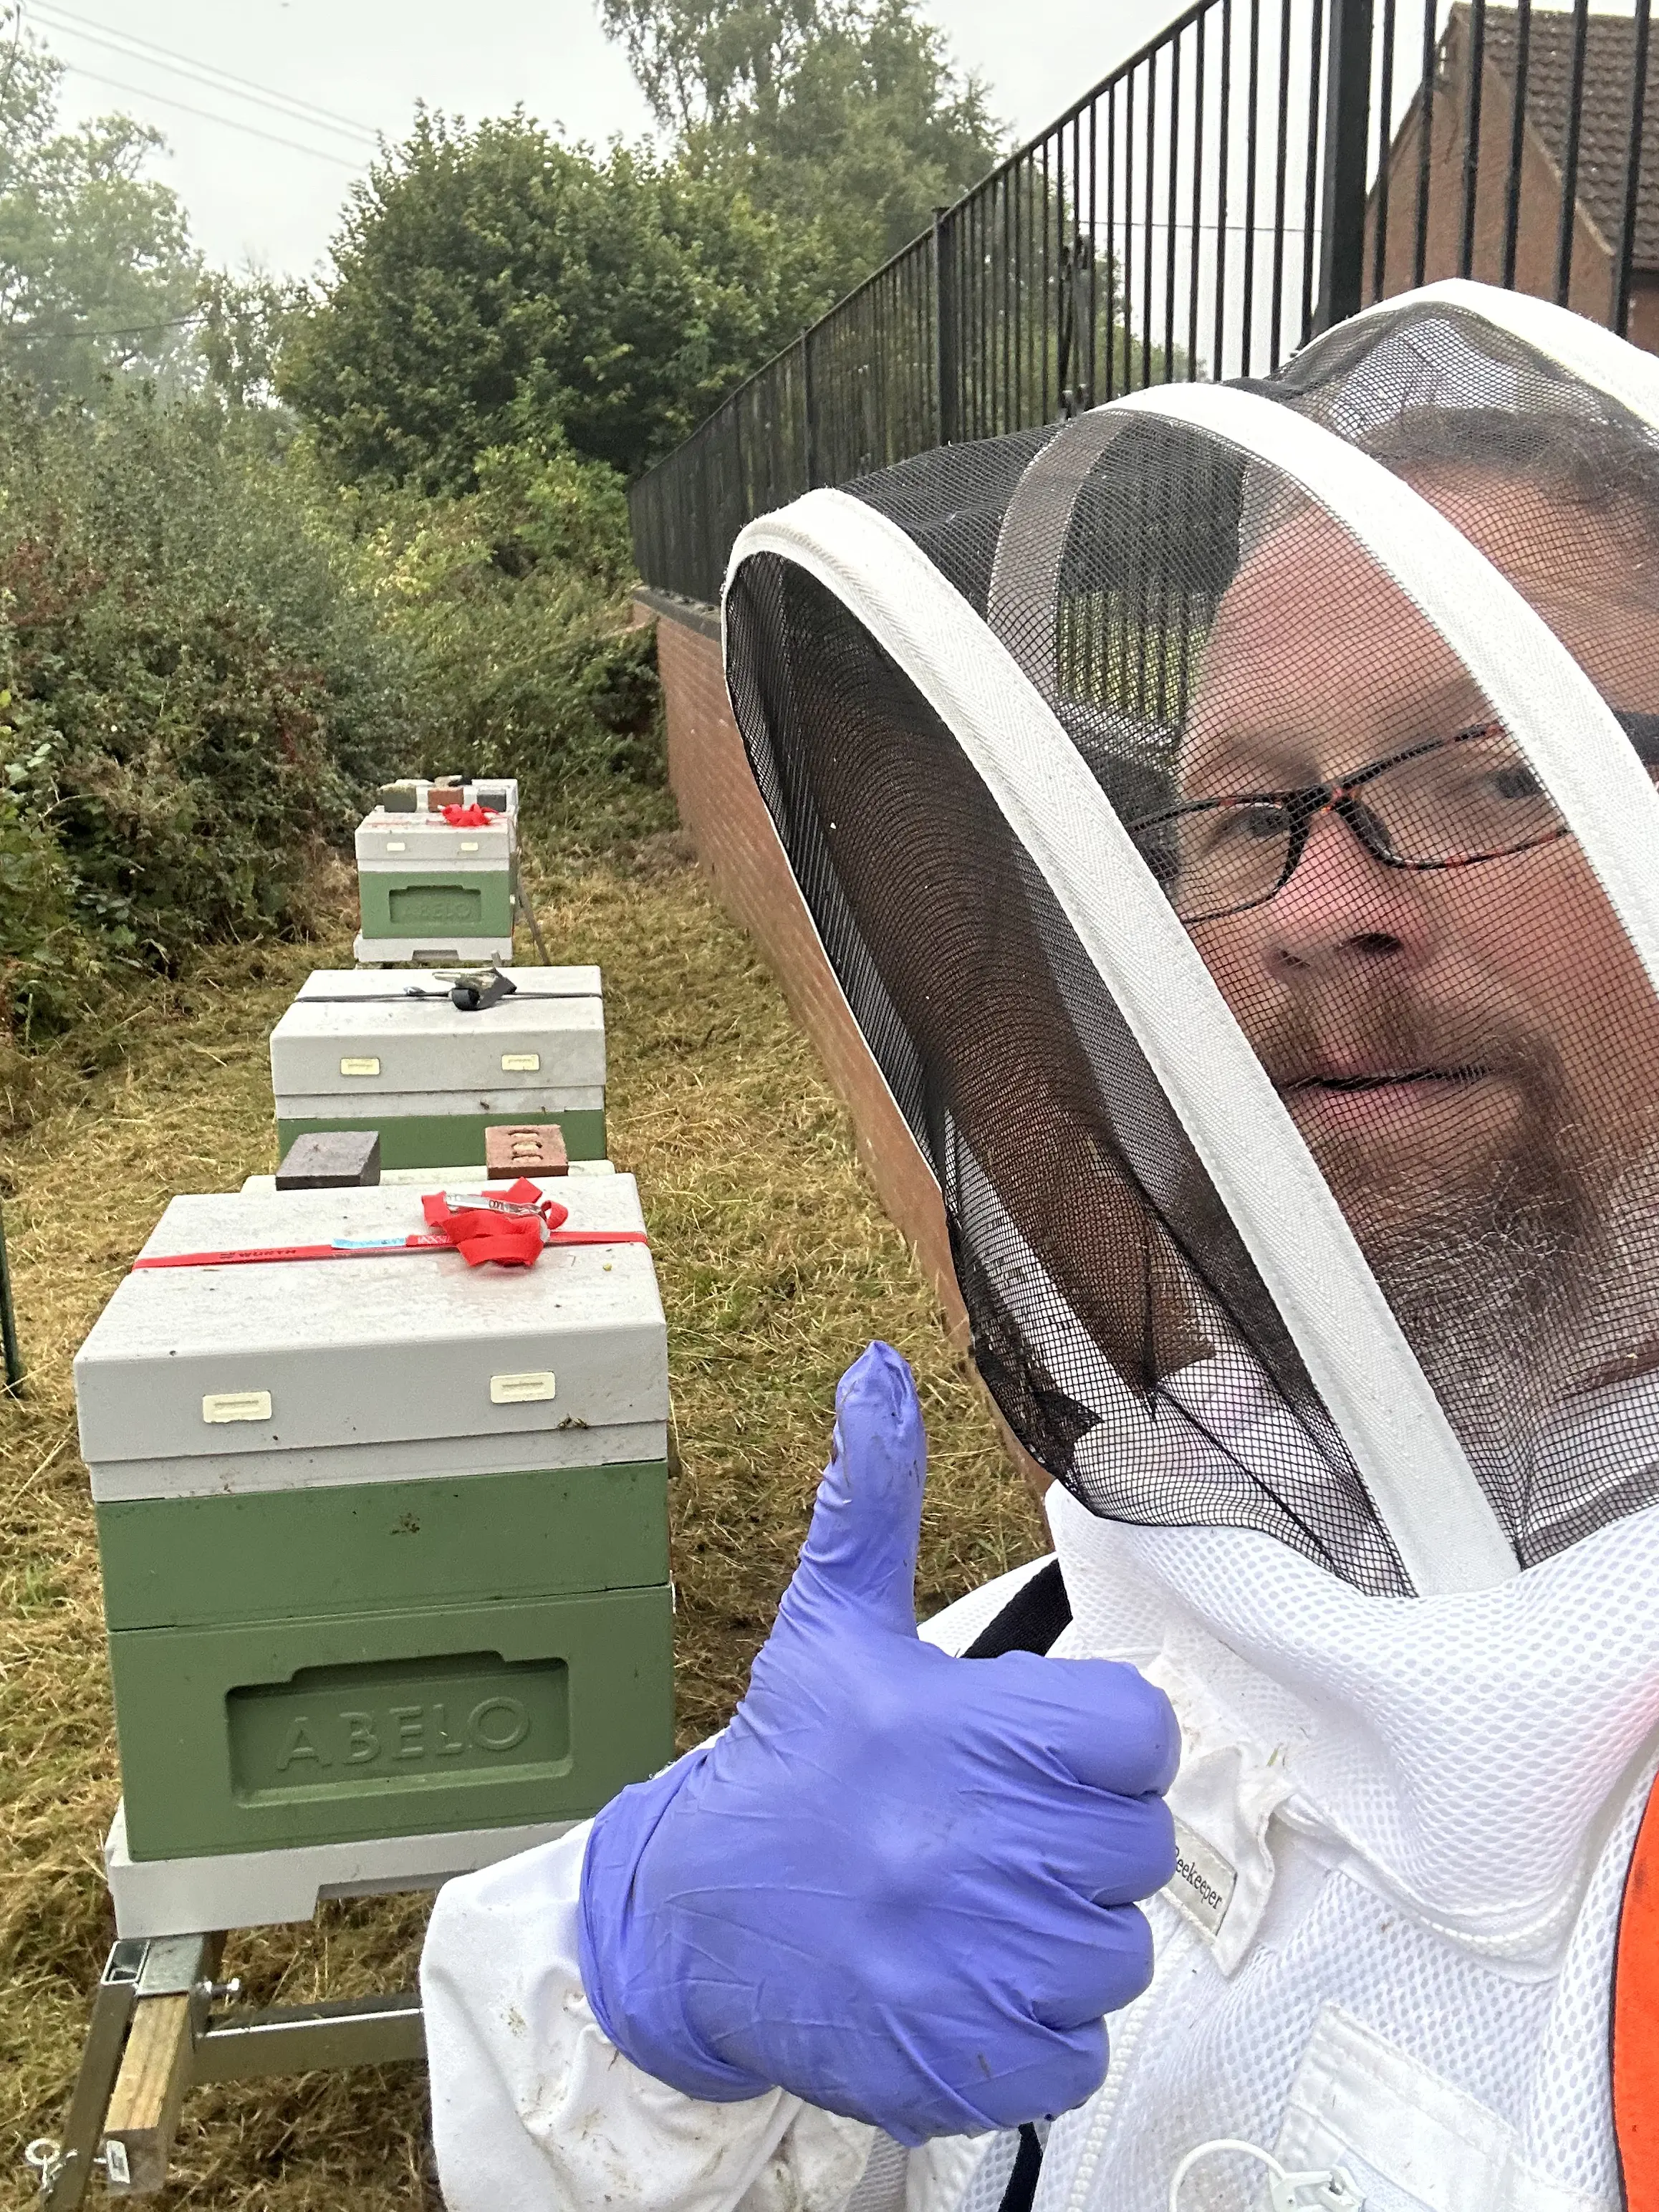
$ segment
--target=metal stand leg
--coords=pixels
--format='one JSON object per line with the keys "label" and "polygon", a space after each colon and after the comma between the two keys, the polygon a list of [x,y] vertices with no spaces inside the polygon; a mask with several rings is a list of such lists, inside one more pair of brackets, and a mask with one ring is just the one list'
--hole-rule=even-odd
{"label": "metal stand leg", "polygon": [[3,1218],[0,1215],[0,1345],[3,1350],[5,1387],[9,1392],[17,1393],[24,1378],[24,1367],[15,1324]]}
{"label": "metal stand leg", "polygon": [[110,1951],[96,1993],[89,2030],[61,2142],[45,2137],[29,2145],[25,2155],[40,2176],[41,2212],[76,2212],[85,2198],[137,1996],[137,1984],[148,1946],[143,1941],[118,1940]]}
{"label": "metal stand leg", "polygon": [[216,1936],[152,1939],[141,1970],[125,2054],[104,2118],[103,2162],[110,2193],[136,2197],[156,2195],[164,2188],[184,2095],[191,2079],[194,2034],[204,2022],[224,1939]]}
{"label": "metal stand leg", "polygon": [[[533,903],[524,891],[521,866],[515,866],[513,887],[516,908],[525,915],[533,940],[544,965],[553,965],[542,933]],[[520,836],[520,855],[523,852],[523,842]]]}

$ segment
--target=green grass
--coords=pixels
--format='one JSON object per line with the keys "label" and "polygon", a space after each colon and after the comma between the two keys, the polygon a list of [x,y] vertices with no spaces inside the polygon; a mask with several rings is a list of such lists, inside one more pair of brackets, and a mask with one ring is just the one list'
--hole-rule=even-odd
{"label": "green grass", "polygon": [[[826,1450],[836,1377],[872,1334],[896,1342],[917,1369],[933,1448],[918,1601],[925,1612],[1044,1547],[1037,1511],[1002,1454],[978,1389],[946,1340],[932,1297],[854,1158],[847,1121],[771,979],[690,864],[665,802],[617,788],[599,803],[580,793],[539,826],[538,910],[555,959],[600,963],[606,976],[612,1155],[639,1177],[668,1311],[678,1470],[672,1507],[681,1741],[693,1741],[729,1713],[788,1576]],[[21,2144],[59,2125],[111,1924],[99,1852],[118,1792],[92,1516],[75,1438],[70,1359],[170,1194],[230,1188],[274,1162],[266,1036],[307,971],[350,961],[351,922],[343,875],[321,893],[333,921],[323,942],[216,951],[179,981],[136,994],[98,1036],[81,1036],[43,1060],[0,1066],[0,1103],[12,1120],[0,1159],[18,1316],[32,1372],[25,1397],[0,1409],[0,2206],[33,2203]],[[204,2090],[187,2099],[170,2202],[210,2212],[365,2212],[428,2204],[423,2082],[407,2068]],[[233,1937],[225,1965],[257,2003],[408,1986],[418,1951],[426,1903],[406,1898],[326,1906],[313,1926]]]}

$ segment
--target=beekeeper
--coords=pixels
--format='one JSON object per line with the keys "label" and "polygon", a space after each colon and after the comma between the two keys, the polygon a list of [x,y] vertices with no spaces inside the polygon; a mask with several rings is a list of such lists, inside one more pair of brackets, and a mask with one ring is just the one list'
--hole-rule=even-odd
{"label": "beekeeper", "polygon": [[1263,2205],[1412,2212],[1592,2212],[1655,2202],[1658,1818],[1638,1841],[1659,1751],[1659,365],[1559,309],[1460,283],[1395,300],[1314,343],[1270,386],[1152,391],[1055,428],[933,454],[752,524],[736,548],[726,606],[728,682],[752,765],[846,998],[941,1188],[980,1373],[1043,1468],[1058,1563],[1002,1578],[915,1633],[911,1589],[926,1449],[908,1370],[878,1345],[842,1381],[833,1450],[799,1568],[732,1726],[563,1840],[449,1886],[435,1907],[422,1971],[437,2148],[450,2212],[629,2205],[644,2212],[1237,2212]]}

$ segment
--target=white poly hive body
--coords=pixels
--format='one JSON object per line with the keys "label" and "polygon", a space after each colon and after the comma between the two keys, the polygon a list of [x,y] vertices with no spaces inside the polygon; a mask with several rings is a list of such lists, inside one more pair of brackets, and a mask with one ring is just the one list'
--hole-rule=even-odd
{"label": "white poly hive body", "polygon": [[[549,1248],[532,1267],[471,1267],[452,1251],[134,1270],[120,1285],[75,1360],[82,1446],[99,1500],[195,1496],[472,1473],[491,1474],[662,1459],[666,1450],[666,1333],[650,1253],[643,1241]],[[391,1239],[426,1231],[417,1191],[398,1187],[174,1198],[145,1248],[144,1257]],[[568,1180],[557,1192],[572,1230],[643,1231],[635,1182],[623,1176]]]}
{"label": "white poly hive body", "polygon": [[516,988],[496,1004],[466,1012],[453,1006],[444,971],[416,970],[398,979],[380,971],[319,971],[313,974],[271,1032],[270,1061],[279,1120],[314,1119],[335,1113],[372,1115],[393,1099],[401,1113],[499,1112],[504,1120],[544,1109],[599,1109],[604,1106],[605,1042],[599,970],[591,967],[501,969]]}
{"label": "white poly hive body", "polygon": [[441,815],[397,812],[378,807],[362,819],[356,833],[356,854],[359,870],[398,874],[428,872],[505,871],[510,867],[516,848],[515,817],[502,814],[489,824],[460,828],[446,823]]}

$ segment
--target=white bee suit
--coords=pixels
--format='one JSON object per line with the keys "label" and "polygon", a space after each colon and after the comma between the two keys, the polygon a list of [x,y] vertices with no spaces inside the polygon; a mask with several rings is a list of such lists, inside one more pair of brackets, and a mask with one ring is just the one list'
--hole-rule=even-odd
{"label": "white bee suit", "polygon": [[[1152,1903],[1159,1964],[1149,1994],[1114,2023],[1112,2069],[1097,2098],[1051,2131],[1038,2212],[1164,2212],[1174,2165],[1197,2143],[1243,2135],[1297,2168],[1346,2167],[1375,2212],[1610,2212],[1620,2202],[1607,2118],[1607,1999],[1620,1896],[1659,1725],[1659,1513],[1650,1509],[1494,1591],[1422,1606],[1331,1591],[1321,1572],[1256,1534],[1128,1529],[1095,1519],[1058,1489],[1049,1508],[1074,1620],[1055,1651],[1135,1661],[1170,1693],[1182,1718],[1185,1756],[1171,1804],[1237,1882],[1215,1933],[1167,1896]],[[775,2097],[739,2106],[696,2105],[641,2075],[605,2043],[582,1999],[573,1929],[581,1833],[449,1887],[435,1915],[422,1977],[441,2155],[450,2212],[526,2212],[619,2201],[648,2212],[995,2212],[1014,2153],[1010,2137],[876,2154],[871,2188],[872,2130]],[[1261,2202],[1260,2172],[1221,2155],[1192,2175],[1183,2205],[1244,2208]],[[933,1626],[949,1645],[981,1626],[983,1592]]]}
{"label": "white bee suit", "polygon": [[[1113,2021],[1104,2086],[1047,2130],[1032,2212],[1256,2212],[1272,2166],[1306,2178],[1285,2203],[1392,2212],[1616,2212],[1623,2202],[1610,2087],[1611,1985],[1626,1874],[1659,1751],[1659,365],[1562,312],[1460,283],[1390,301],[1316,343],[1267,387],[1148,391],[1066,424],[927,457],[751,524],[734,551],[726,610],[728,684],[757,777],[847,1000],[942,1191],[980,1371],[1023,1444],[1054,1477],[1047,1509],[1072,1617],[1053,1656],[1127,1661],[1167,1692],[1182,1725],[1176,1881],[1147,1905],[1158,1960],[1148,1991]],[[783,2094],[704,2106],[641,2075],[599,2030],[576,1966],[582,1832],[442,1893],[422,1966],[438,2149],[450,2212],[1001,2212],[1019,2138],[943,2138],[915,2150]],[[1008,1601],[1016,1576],[953,1606],[924,1633],[962,1651]]]}

